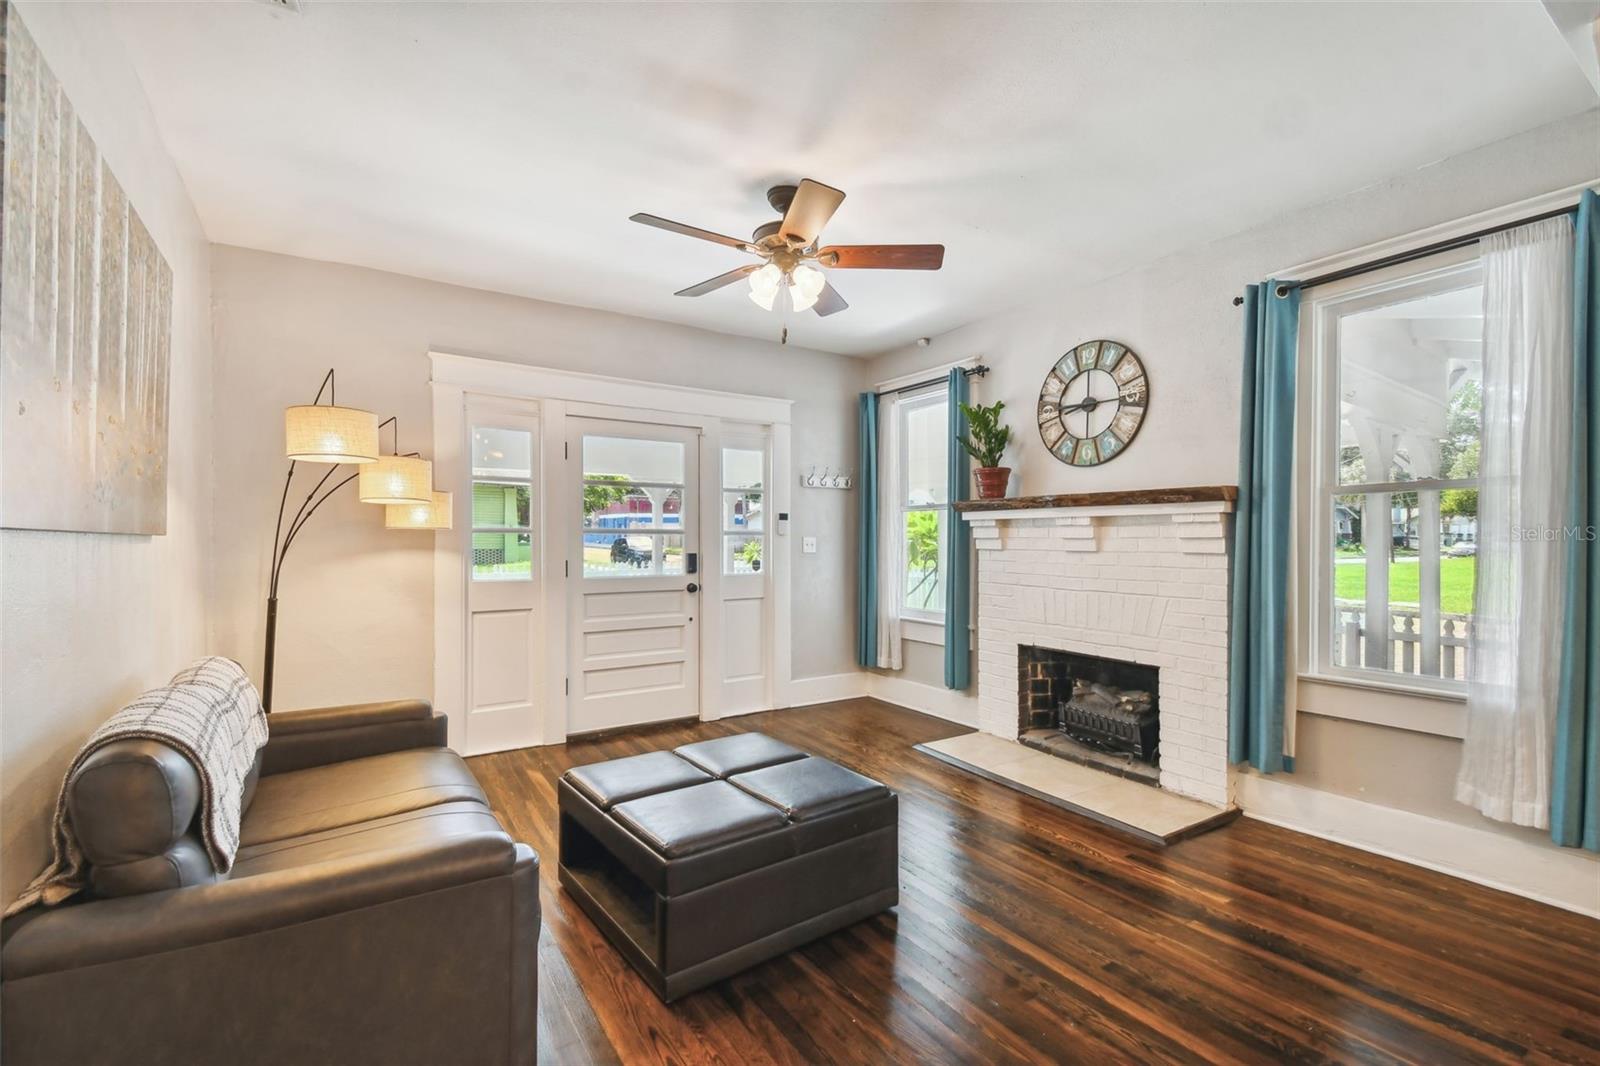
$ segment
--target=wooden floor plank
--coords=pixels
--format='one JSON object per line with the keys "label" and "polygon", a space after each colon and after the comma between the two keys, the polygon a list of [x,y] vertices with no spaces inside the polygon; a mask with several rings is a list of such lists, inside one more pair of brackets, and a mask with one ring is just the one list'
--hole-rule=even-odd
{"label": "wooden floor plank", "polygon": [[[1248,819],[1166,848],[1153,847],[914,751],[913,745],[964,731],[950,723],[866,699],[702,723],[684,723],[477,758],[471,764],[510,829],[541,853],[540,1054],[546,1064],[633,1063],[793,1066],[804,1063],[1139,1062],[1600,1062],[1600,922],[1446,876]],[[660,1003],[557,884],[555,783],[572,766],[744,731],[762,731],[889,783],[901,796],[901,905],[666,1007]]]}

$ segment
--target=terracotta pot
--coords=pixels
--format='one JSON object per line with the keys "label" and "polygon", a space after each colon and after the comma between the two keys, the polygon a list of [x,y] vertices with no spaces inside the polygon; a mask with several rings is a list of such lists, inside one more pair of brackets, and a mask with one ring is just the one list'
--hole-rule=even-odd
{"label": "terracotta pot", "polygon": [[1012,469],[1008,467],[981,467],[974,470],[979,499],[996,499],[1004,497]]}

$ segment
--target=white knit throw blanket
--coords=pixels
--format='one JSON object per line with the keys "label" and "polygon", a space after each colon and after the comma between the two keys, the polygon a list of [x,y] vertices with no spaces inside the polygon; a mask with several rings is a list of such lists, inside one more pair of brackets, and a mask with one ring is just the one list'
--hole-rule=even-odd
{"label": "white knit throw blanket", "polygon": [[53,861],[5,911],[6,917],[39,903],[56,905],[82,889],[86,880],[86,864],[68,810],[68,785],[79,768],[97,749],[115,741],[144,738],[164,743],[181,753],[193,764],[203,784],[199,817],[202,838],[213,867],[222,874],[230,871],[238,848],[244,783],[269,730],[258,693],[241,666],[229,658],[213,656],[202,659],[175,675],[168,685],[145,692],[115,714],[89,737],[66,772],[53,816]]}

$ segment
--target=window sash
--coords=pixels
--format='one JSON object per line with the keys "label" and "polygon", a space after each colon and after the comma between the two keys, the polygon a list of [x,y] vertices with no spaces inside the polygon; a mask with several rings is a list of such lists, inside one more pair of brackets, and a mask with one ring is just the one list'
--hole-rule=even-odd
{"label": "window sash", "polygon": [[[925,512],[936,514],[939,519],[935,562],[936,588],[941,590],[948,577],[948,509],[946,505],[902,506],[897,532],[902,539],[903,549],[906,537],[905,524],[908,515]],[[902,584],[898,598],[898,608],[903,619],[942,624],[946,614],[943,595],[934,600],[936,605],[924,608],[912,607],[906,602],[910,590]],[[905,576],[909,576],[909,559],[903,567],[906,573],[901,578],[903,584]]]}
{"label": "window sash", "polygon": [[[1436,623],[1443,613],[1441,576],[1444,547],[1437,532],[1418,531],[1418,542],[1438,547],[1439,551],[1418,551],[1418,590],[1435,589],[1434,603],[1417,605],[1415,637],[1394,619],[1409,614],[1410,604],[1389,604],[1388,631],[1375,634],[1366,622],[1366,602],[1360,606],[1363,650],[1369,637],[1388,644],[1383,666],[1345,665],[1338,661],[1351,656],[1335,642],[1348,639],[1347,622],[1341,626],[1341,615],[1350,613],[1337,596],[1336,501],[1346,497],[1385,497],[1384,529],[1390,528],[1394,495],[1413,494],[1432,497],[1437,502],[1447,490],[1480,490],[1481,478],[1430,477],[1404,481],[1340,483],[1341,373],[1339,322],[1346,315],[1390,303],[1462,288],[1478,277],[1477,257],[1463,254],[1451,262],[1418,269],[1416,265],[1374,283],[1370,278],[1309,300],[1302,318],[1302,379],[1312,384],[1300,410],[1304,416],[1299,446],[1307,446],[1312,459],[1300,467],[1310,487],[1298,520],[1310,524],[1300,538],[1309,555],[1298,564],[1307,601],[1301,618],[1309,623],[1301,645],[1301,673],[1311,678],[1339,680],[1438,695],[1462,695],[1466,683],[1439,675],[1451,657],[1470,653],[1449,634],[1429,636],[1428,622]],[[1389,588],[1393,536],[1382,538],[1386,548],[1378,562],[1386,570],[1385,587]],[[1412,672],[1402,669],[1410,661]]]}
{"label": "window sash", "polygon": [[[898,498],[903,509],[928,509],[945,506],[949,499],[948,470],[948,450],[953,442],[945,441],[946,460],[939,474],[943,487],[942,495],[946,503],[922,503],[911,501],[911,488],[909,415],[916,411],[933,407],[945,408],[949,403],[941,385],[932,387],[938,391],[916,393],[908,398],[903,398],[896,406],[896,416],[899,420],[897,470]],[[942,422],[948,423],[947,417]]]}
{"label": "window sash", "polygon": [[[741,437],[724,442],[719,451],[717,480],[720,488],[718,495],[719,513],[717,524],[721,540],[720,565],[724,576],[737,578],[741,581],[762,581],[770,570],[766,565],[769,546],[769,525],[766,507],[770,478],[768,468],[770,460],[767,441]],[[737,479],[728,473],[729,454],[735,452],[759,454],[761,474],[755,487],[729,484]],[[741,496],[754,502],[761,510],[761,528],[733,526],[728,501],[729,496]],[[739,568],[735,554],[744,543],[756,542],[760,567]]]}

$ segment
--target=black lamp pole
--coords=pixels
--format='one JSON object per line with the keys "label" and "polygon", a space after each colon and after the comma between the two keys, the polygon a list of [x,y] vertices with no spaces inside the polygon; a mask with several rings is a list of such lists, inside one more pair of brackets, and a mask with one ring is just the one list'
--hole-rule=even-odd
{"label": "black lamp pole", "polygon": [[[267,602],[262,701],[265,710],[271,712],[274,681],[275,645],[279,582],[285,558],[297,535],[317,509],[340,489],[359,475],[352,473],[324,491],[324,487],[338,469],[338,465],[331,466],[301,503],[285,531],[283,520],[288,496],[295,475],[297,463],[291,459],[280,502],[276,524]],[[319,404],[326,390],[331,404],[336,406],[335,372],[329,369],[312,403]],[[398,437],[397,419],[392,417],[380,424],[379,429],[394,423]]]}

